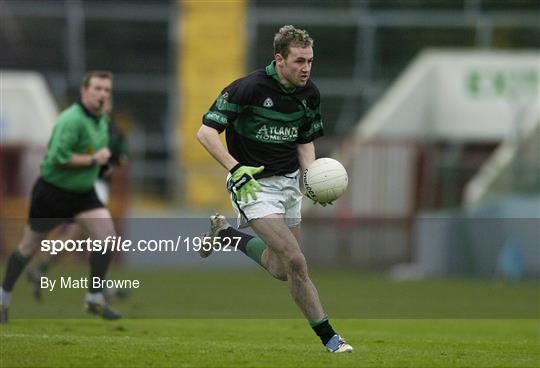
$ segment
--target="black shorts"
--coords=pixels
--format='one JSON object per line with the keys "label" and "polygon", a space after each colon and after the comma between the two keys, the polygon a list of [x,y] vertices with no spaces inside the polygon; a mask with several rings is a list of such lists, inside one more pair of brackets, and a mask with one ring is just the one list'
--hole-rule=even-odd
{"label": "black shorts", "polygon": [[90,210],[104,207],[103,203],[99,200],[93,187],[90,191],[80,193],[66,190],[53,185],[47,182],[40,177],[36,182],[32,190],[28,224],[33,231],[43,233],[48,232],[61,223],[69,222],[73,222],[73,218],[80,213]]}

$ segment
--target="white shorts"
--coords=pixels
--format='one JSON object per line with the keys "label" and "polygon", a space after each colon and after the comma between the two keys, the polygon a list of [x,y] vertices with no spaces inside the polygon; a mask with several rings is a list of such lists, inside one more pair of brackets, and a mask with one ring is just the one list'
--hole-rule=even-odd
{"label": "white shorts", "polygon": [[253,200],[249,195],[247,203],[242,202],[237,196],[232,187],[231,175],[229,174],[227,178],[227,187],[233,207],[238,216],[238,229],[249,226],[248,222],[254,219],[262,218],[272,214],[282,214],[288,227],[293,227],[298,225],[301,221],[301,207],[303,195],[300,190],[299,185],[299,170],[283,176],[274,176],[258,179],[257,180],[263,189],[256,193],[258,200]]}

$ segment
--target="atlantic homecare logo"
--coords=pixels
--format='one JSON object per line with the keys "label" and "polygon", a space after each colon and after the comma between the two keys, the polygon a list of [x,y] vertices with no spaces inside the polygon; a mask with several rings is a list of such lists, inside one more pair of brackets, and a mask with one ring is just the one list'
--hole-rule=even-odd
{"label": "atlantic homecare logo", "polygon": [[296,127],[272,126],[268,126],[265,124],[257,131],[256,135],[256,139],[264,141],[270,141],[287,142],[296,141],[298,136],[298,128]]}

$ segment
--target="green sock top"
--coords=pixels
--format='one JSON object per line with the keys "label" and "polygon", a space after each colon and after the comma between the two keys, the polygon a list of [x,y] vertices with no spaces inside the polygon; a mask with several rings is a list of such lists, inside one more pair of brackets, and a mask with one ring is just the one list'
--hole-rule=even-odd
{"label": "green sock top", "polygon": [[246,252],[248,256],[260,265],[262,265],[261,262],[262,254],[266,248],[266,245],[263,240],[258,237],[255,237],[248,241],[248,242],[246,246]]}

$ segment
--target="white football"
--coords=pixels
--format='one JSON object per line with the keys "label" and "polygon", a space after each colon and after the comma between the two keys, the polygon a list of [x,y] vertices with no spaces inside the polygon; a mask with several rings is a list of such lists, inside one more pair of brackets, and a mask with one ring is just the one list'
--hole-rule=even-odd
{"label": "white football", "polygon": [[346,191],[348,184],[348,175],[343,165],[335,159],[329,158],[319,158],[312,163],[303,174],[303,183],[308,197],[316,200],[321,203],[326,203],[331,202],[339,198]]}

